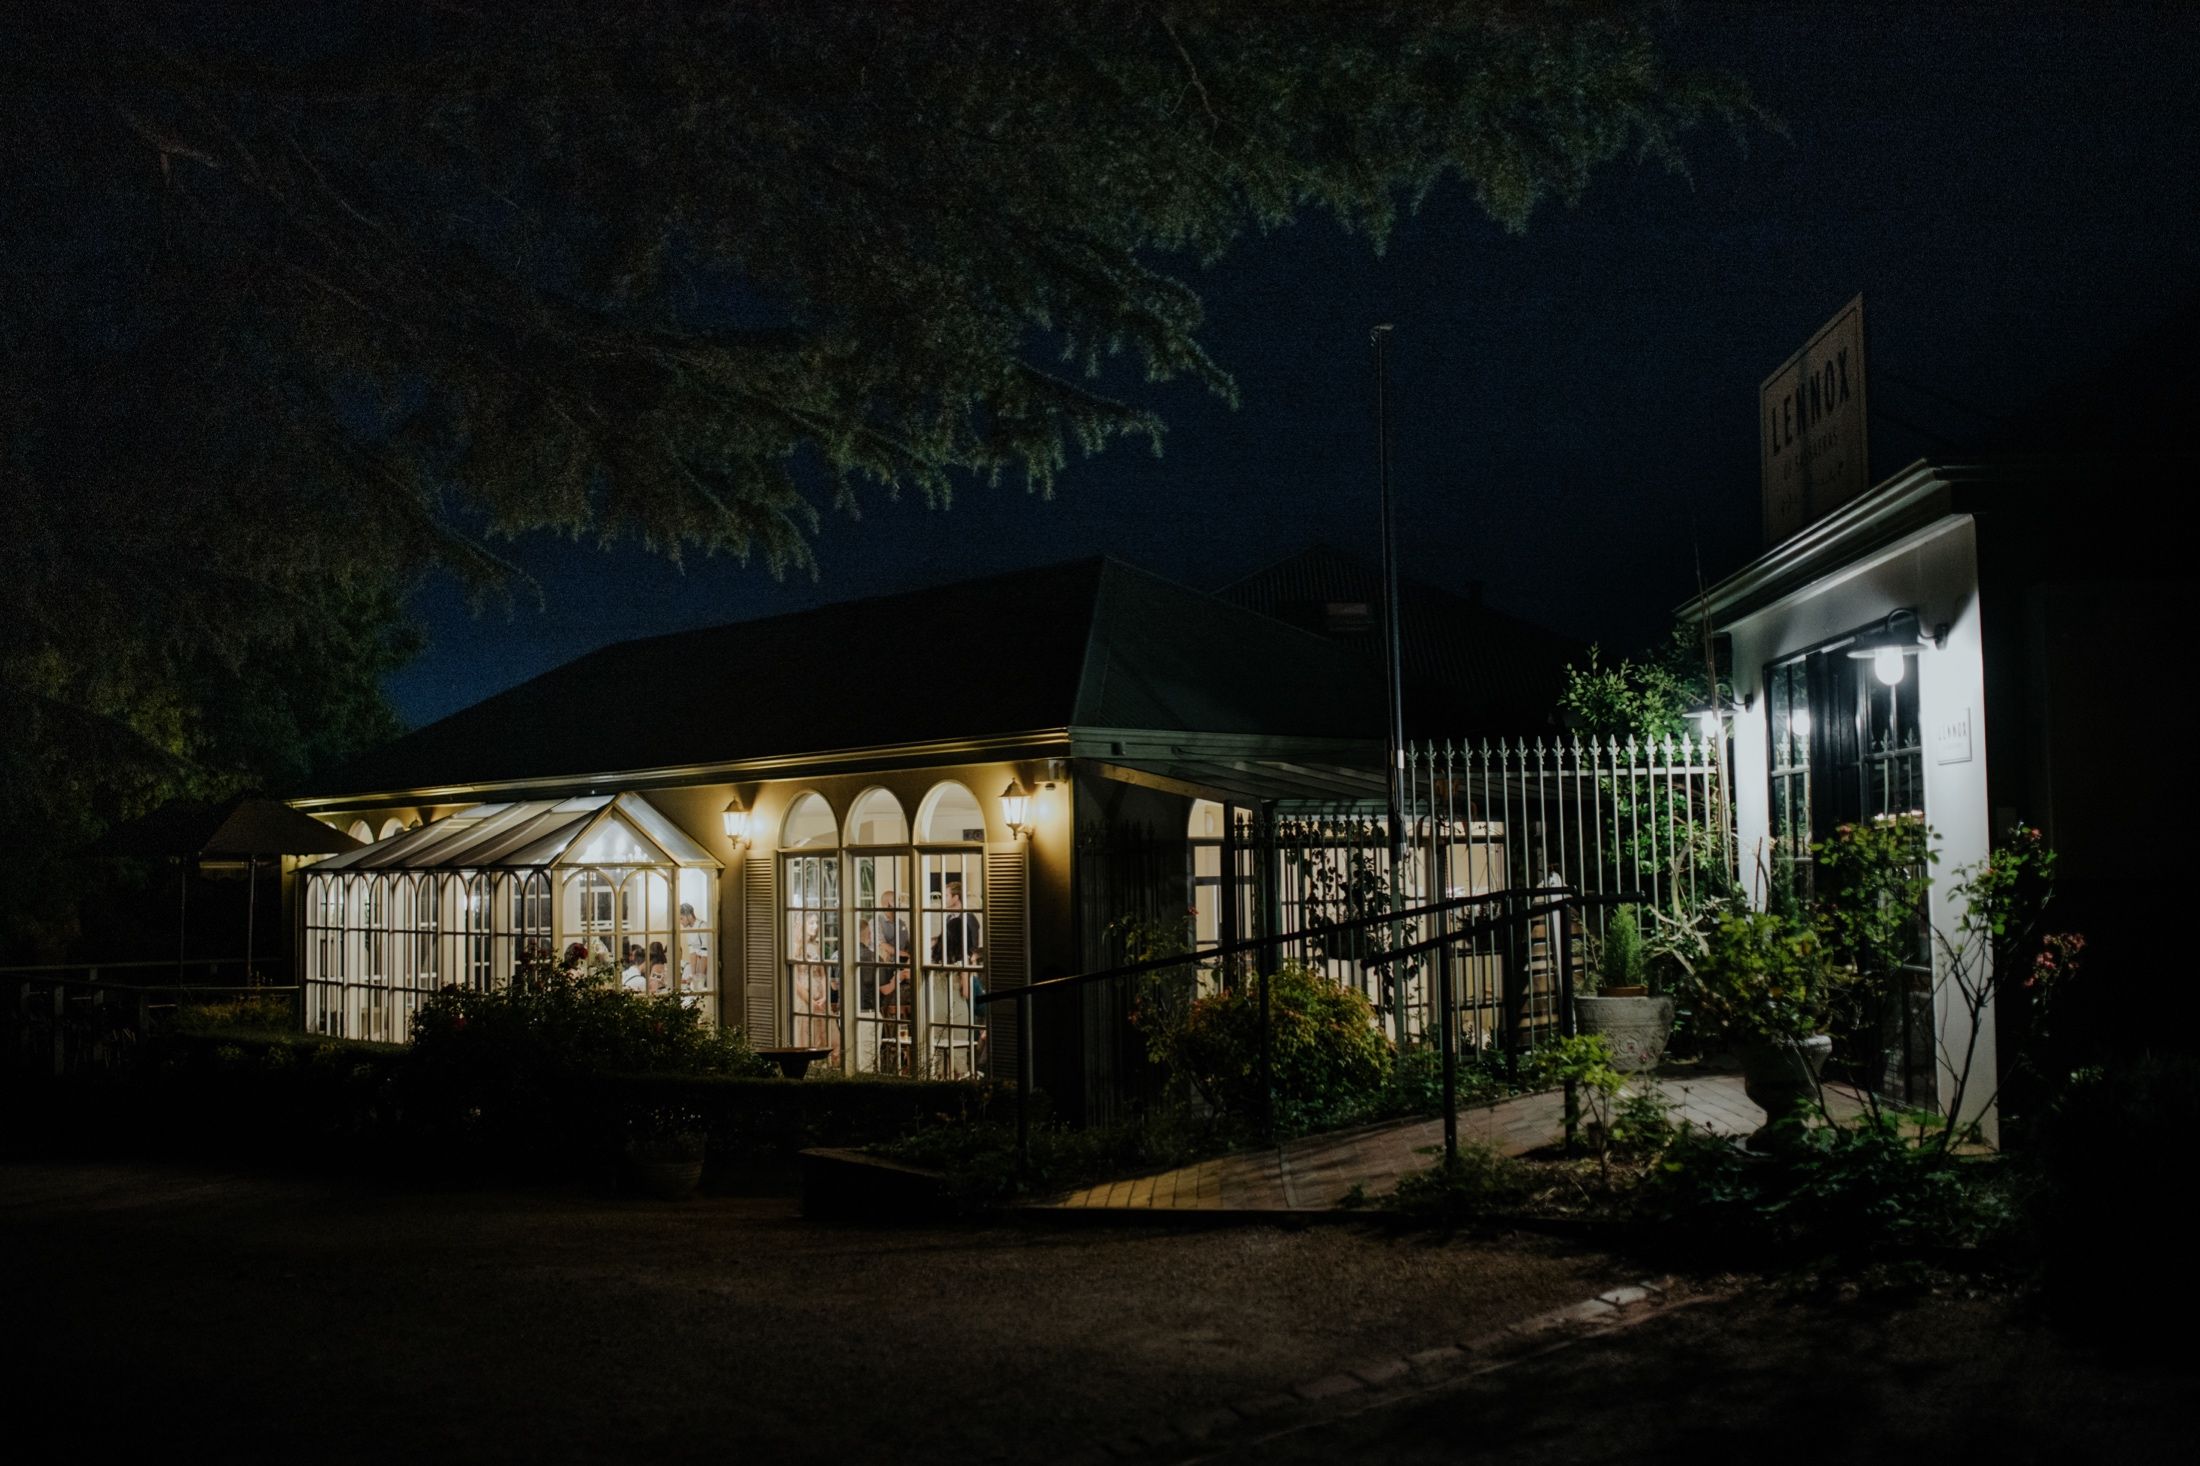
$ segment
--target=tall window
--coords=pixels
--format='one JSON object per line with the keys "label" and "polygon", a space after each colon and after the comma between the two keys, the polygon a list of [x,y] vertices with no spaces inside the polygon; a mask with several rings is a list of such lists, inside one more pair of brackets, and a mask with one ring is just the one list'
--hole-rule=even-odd
{"label": "tall window", "polygon": [[1775,853],[1789,860],[1807,860],[1812,828],[1809,750],[1812,720],[1804,658],[1772,667],[1767,676],[1769,733],[1768,764],[1770,775],[1770,832]]}
{"label": "tall window", "polygon": [[1917,669],[1914,658],[1905,662],[1902,678],[1891,686],[1878,679],[1870,660],[1851,657],[1846,641],[1766,668],[1770,831],[1775,851],[1807,867],[1811,843],[1828,837],[1840,823],[1925,812]]}
{"label": "tall window", "polygon": [[806,793],[793,802],[782,836],[783,958],[790,990],[791,1040],[796,1045],[838,1051],[841,1027],[842,911],[837,827],[831,809],[820,795]]}
{"label": "tall window", "polygon": [[884,789],[871,789],[857,799],[846,822],[849,912],[855,937],[853,1027],[854,1067],[858,1072],[916,1073],[913,905],[910,874],[909,825],[897,800]]}
{"label": "tall window", "polygon": [[922,973],[918,1018],[925,1070],[936,1077],[961,1078],[982,1074],[986,1060],[984,1013],[975,1000],[985,991],[984,842],[987,824],[974,796],[960,783],[937,785],[926,798],[919,817],[919,894],[921,905],[917,954]]}

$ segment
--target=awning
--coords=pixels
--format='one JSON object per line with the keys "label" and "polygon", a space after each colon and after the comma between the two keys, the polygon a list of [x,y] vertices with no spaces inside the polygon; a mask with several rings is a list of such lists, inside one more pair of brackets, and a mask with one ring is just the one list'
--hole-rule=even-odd
{"label": "awning", "polygon": [[93,855],[130,857],[151,856],[223,859],[275,858],[286,855],[340,855],[365,849],[355,837],[299,812],[276,799],[246,793],[220,803],[186,802],[168,805],[134,821],[115,827],[90,848]]}
{"label": "awning", "polygon": [[1096,760],[1095,769],[1105,778],[1187,796],[1255,807],[1269,803],[1383,803],[1386,798],[1385,782],[1379,770],[1312,761],[1265,758],[1225,758],[1188,756],[1181,758]]}
{"label": "awning", "polygon": [[534,869],[564,866],[621,866],[658,865],[719,870],[721,863],[640,795],[627,793],[560,800],[482,804],[317,864],[316,871]]}

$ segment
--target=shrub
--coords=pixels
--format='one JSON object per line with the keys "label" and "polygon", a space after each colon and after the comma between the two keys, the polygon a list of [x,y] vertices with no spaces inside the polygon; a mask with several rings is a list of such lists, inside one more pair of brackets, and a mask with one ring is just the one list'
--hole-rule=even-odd
{"label": "shrub", "polygon": [[1646,958],[1642,935],[1632,906],[1620,906],[1607,925],[1600,955],[1600,981],[1604,988],[1632,987],[1643,984]]}
{"label": "shrub", "polygon": [[1719,916],[1707,936],[1705,949],[1682,985],[1695,1020],[1731,1041],[1776,1043],[1809,1037],[1824,1030],[1841,989],[1843,974],[1831,964],[1816,932],[1793,928],[1777,916],[1760,913],[1729,913]]}
{"label": "shrub", "polygon": [[1961,1247],[2003,1236],[2012,1216],[1996,1162],[1916,1144],[1890,1121],[1866,1118],[1847,1126],[1828,1125],[1801,1130],[1786,1145],[1766,1155],[1747,1152],[1730,1140],[1700,1132],[1683,1132],[1645,1188],[1645,1204],[1696,1246],[1738,1252],[1864,1253],[1892,1247]]}
{"label": "shrub", "polygon": [[1401,1177],[1394,1191],[1378,1200],[1379,1207],[1421,1224],[1446,1229],[1520,1205],[1535,1187],[1527,1167],[1487,1145],[1461,1142],[1456,1158]]}
{"label": "shrub", "polygon": [[242,995],[226,1002],[184,1003],[177,1007],[172,1022],[172,1031],[190,1034],[252,1033],[293,1034],[299,1029],[297,1010],[288,995]]}
{"label": "shrub", "polygon": [[[2048,1303],[2056,1315],[2073,1324],[2101,1327],[2111,1337],[2125,1332],[2133,1299],[2147,1295],[2190,1248],[2187,1210],[2171,1201],[2164,1170],[2200,1130],[2200,1056],[2178,1054],[2143,1056],[2131,1062],[2077,1073],[2041,1122],[2032,1168],[2034,1186],[2030,1193]],[[2187,1352],[2196,1348],[2190,1331],[2165,1314],[2161,1340]]]}
{"label": "shrub", "polygon": [[[1429,1031],[1419,1044],[1396,1051],[1368,1111],[1370,1119],[1443,1113],[1442,1057],[1437,1034]],[[1460,1054],[1456,1060],[1455,1094],[1461,1106],[1492,1103],[1518,1090],[1507,1076],[1501,1057],[1491,1050],[1480,1054]]]}
{"label": "shrub", "polygon": [[[1383,1089],[1391,1047],[1376,1028],[1372,1007],[1361,993],[1332,982],[1302,963],[1286,963],[1268,979],[1270,1052],[1275,1124],[1280,1130],[1297,1131],[1335,1123],[1364,1114]],[[1179,1023],[1148,1031],[1149,1054],[1192,1081],[1216,1112],[1235,1118],[1258,1118],[1263,1107],[1260,985],[1257,980],[1190,1002]]]}
{"label": "shrub", "polygon": [[580,1122],[562,1111],[575,1077],[596,1073],[756,1076],[769,1072],[738,1029],[714,1028],[675,994],[651,998],[622,991],[609,966],[567,970],[545,962],[528,962],[505,988],[486,992],[448,988],[430,998],[413,1020],[413,1044],[401,1071],[409,1121],[425,1131],[451,1138],[524,1145],[542,1141]]}

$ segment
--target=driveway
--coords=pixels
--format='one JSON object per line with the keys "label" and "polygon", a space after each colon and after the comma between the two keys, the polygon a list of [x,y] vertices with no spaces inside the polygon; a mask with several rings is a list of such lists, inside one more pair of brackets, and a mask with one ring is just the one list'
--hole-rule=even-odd
{"label": "driveway", "polygon": [[1,1166],[0,1360],[17,1413],[11,1438],[43,1437],[74,1452],[189,1451],[232,1461],[726,1459],[820,1462],[1042,1460],[1355,1365],[1489,1332],[1625,1282],[1629,1271],[1605,1257],[1533,1238],[1435,1243],[1340,1227],[1170,1230],[1162,1226],[827,1228],[802,1223],[787,1198],[707,1198],[676,1205],[564,1192],[403,1193],[345,1181],[249,1176],[162,1165]]}

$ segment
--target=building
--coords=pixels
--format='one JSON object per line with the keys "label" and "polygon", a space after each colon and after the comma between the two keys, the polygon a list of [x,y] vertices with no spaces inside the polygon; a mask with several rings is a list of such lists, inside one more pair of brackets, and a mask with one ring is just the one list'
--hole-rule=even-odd
{"label": "building", "polygon": [[[299,871],[291,886],[309,1028],[399,1040],[425,997],[446,985],[492,986],[528,955],[609,961],[630,988],[673,993],[764,1042],[815,1045],[852,1070],[970,1075],[1006,1056],[1008,1004],[991,1029],[973,994],[1102,963],[1107,927],[1119,918],[1183,912],[1205,889],[1226,903],[1218,857],[1231,806],[1380,801],[1382,701],[1365,661],[1335,641],[1106,559],[1097,559],[607,647],[396,741],[343,769],[293,805],[373,843]],[[1078,1063],[1076,1034],[1051,1036],[1064,1064]]]}
{"label": "building", "polygon": [[[2090,933],[2096,962],[2129,973],[2134,997],[2153,965],[2174,854],[2174,824],[2138,776],[2163,726],[2168,655],[2187,616],[2188,550],[2183,533],[2154,508],[2163,495],[2188,496],[2199,464],[2183,425],[2193,386],[2192,312],[1957,456],[1912,464],[1777,544],[1676,613],[1707,617],[1730,640],[1737,710],[1732,726],[1739,845],[1745,878],[1793,861],[1807,882],[1810,845],[1846,822],[1896,814],[1922,814],[1941,852],[1930,922],[1943,933],[1957,929],[1947,873],[1987,858],[1994,836],[2019,821],[2039,827],[2061,855],[2059,924]],[[1888,1087],[1921,1102],[1950,1102],[1957,1056],[1971,1048],[1979,1074],[1995,1075],[1997,1037],[2019,1015],[2007,1004],[1976,1036],[1928,946],[1922,946],[1913,1001]],[[1972,1084],[1964,1106],[1991,1123],[1992,1080]]]}

